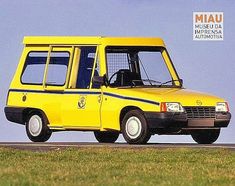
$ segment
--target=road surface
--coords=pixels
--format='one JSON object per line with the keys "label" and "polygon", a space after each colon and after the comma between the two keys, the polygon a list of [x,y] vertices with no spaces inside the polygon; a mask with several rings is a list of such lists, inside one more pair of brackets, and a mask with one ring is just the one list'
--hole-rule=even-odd
{"label": "road surface", "polygon": [[43,143],[23,142],[0,142],[0,148],[4,147],[5,148],[11,148],[24,150],[41,151],[57,150],[69,148],[97,148],[101,147],[116,148],[128,148],[132,149],[145,148],[154,148],[158,149],[167,148],[192,148],[221,149],[227,149],[235,151],[235,144],[217,144],[205,145],[201,145],[194,143],[149,143],[145,145],[130,145],[125,143],[121,143],[107,144],[103,143],[79,142],[47,142]]}

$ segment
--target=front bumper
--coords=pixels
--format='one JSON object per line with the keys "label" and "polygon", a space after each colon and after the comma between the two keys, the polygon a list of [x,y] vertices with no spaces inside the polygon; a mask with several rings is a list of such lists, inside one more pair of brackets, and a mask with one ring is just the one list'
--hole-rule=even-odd
{"label": "front bumper", "polygon": [[215,114],[215,118],[189,118],[187,117],[187,113],[181,113],[161,112],[145,112],[145,117],[147,121],[148,125],[150,129],[155,129],[180,128],[214,128],[227,127],[230,121],[231,117],[231,113],[227,112],[221,113],[217,113]]}

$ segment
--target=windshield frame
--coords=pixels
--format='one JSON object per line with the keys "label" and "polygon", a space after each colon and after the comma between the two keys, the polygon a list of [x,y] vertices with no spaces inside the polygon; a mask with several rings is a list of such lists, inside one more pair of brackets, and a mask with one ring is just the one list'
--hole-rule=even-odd
{"label": "windshield frame", "polygon": [[[182,79],[180,79],[178,74],[172,61],[166,48],[162,46],[129,46],[109,45],[104,48],[105,50],[105,55],[106,73],[106,77],[108,82],[107,86],[111,88],[133,88],[137,87],[155,88],[182,88],[183,86]],[[141,52],[142,51],[157,51],[161,52],[162,57],[165,65],[166,65],[168,72],[172,79],[169,80],[170,81],[172,80],[172,85],[163,84],[166,82],[161,82],[161,84],[157,85],[152,85],[150,82],[150,85],[139,85],[111,86],[110,84],[110,77],[112,76],[111,74],[109,78],[108,71],[108,63],[107,54],[110,53],[123,53],[134,50],[135,51]],[[141,65],[141,61],[138,61],[139,64],[137,65]]]}

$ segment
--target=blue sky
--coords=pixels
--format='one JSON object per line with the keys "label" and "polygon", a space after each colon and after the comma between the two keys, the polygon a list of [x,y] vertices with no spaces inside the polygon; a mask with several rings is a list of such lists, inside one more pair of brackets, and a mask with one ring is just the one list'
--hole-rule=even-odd
{"label": "blue sky", "polygon": [[[1,53],[0,82],[1,88],[0,95],[0,141],[28,141],[26,135],[24,126],[11,123],[6,120],[3,111],[8,88],[18,63],[23,48],[22,41],[23,37],[27,35],[91,35],[114,36],[138,36],[159,37],[163,38],[173,61],[180,76],[184,81],[184,87],[210,93],[225,98],[229,103],[232,114],[235,115],[235,86],[234,82],[235,62],[234,52],[235,50],[235,1],[231,0],[175,0],[154,1],[152,0],[139,0],[135,1],[127,0],[69,0],[65,1],[61,0],[42,0],[38,1],[26,0],[22,1],[16,0],[0,0],[0,55]],[[193,12],[205,11],[211,12],[215,11],[224,12],[224,41],[192,41]],[[94,141],[93,133],[72,132],[54,133],[49,141]],[[189,136],[155,136],[151,138],[151,142],[193,142]],[[235,142],[235,137],[234,132],[235,128],[233,118],[229,127],[223,130],[218,142]]]}

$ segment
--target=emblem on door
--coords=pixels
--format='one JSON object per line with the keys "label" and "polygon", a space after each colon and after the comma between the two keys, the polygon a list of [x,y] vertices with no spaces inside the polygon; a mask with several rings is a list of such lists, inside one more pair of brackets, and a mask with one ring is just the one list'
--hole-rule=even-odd
{"label": "emblem on door", "polygon": [[84,109],[86,104],[86,100],[85,96],[81,96],[78,101],[78,108],[83,109]]}

